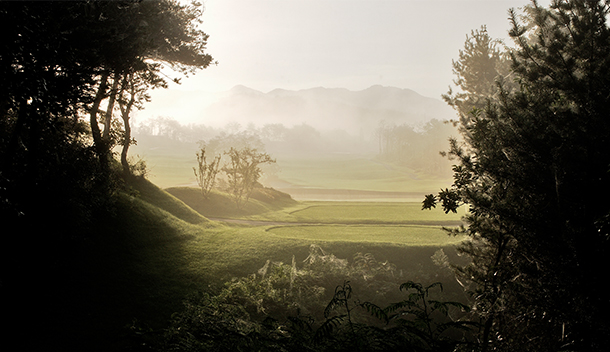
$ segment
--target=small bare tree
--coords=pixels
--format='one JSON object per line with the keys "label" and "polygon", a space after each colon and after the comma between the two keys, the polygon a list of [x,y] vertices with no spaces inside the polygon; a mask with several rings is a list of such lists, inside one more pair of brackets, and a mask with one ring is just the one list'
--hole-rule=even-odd
{"label": "small bare tree", "polygon": [[200,151],[196,152],[198,166],[197,168],[193,167],[193,170],[199,186],[201,189],[202,196],[207,199],[211,190],[215,184],[215,180],[216,176],[220,169],[220,165],[221,155],[217,155],[212,162],[208,164],[206,159],[205,150],[205,146],[201,146]]}

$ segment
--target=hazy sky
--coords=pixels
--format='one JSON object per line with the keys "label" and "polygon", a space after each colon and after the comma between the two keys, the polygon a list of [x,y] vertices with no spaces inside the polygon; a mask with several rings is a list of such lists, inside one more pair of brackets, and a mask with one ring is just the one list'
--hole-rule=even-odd
{"label": "hazy sky", "polygon": [[[206,69],[187,79],[179,86],[172,85],[171,89],[216,92],[226,91],[239,84],[265,92],[278,88],[296,90],[322,86],[328,88],[342,87],[352,90],[361,90],[377,84],[412,89],[425,96],[440,98],[452,81],[451,61],[456,58],[469,32],[485,24],[491,36],[504,39],[510,44],[507,33],[509,28],[508,9],[529,4],[527,0],[299,0],[205,0],[202,29],[209,35],[208,51],[220,64]],[[172,104],[167,92],[155,92],[152,99],[158,99],[153,105]],[[148,109],[141,114],[148,115],[156,113]],[[539,1],[546,6],[549,1]]]}

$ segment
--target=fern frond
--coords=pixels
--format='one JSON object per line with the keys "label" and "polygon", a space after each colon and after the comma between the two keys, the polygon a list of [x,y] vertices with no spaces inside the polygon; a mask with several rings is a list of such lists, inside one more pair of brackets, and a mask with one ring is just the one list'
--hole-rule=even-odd
{"label": "fern frond", "polygon": [[436,331],[440,334],[449,329],[455,329],[464,331],[468,331],[479,326],[480,326],[480,324],[476,322],[470,321],[457,321],[453,322],[449,322],[441,324],[440,324],[436,327]]}
{"label": "fern frond", "polygon": [[318,343],[330,337],[332,333],[337,327],[341,325],[346,315],[338,315],[340,316],[335,316],[328,319],[316,330],[314,337],[314,342]]}
{"label": "fern frond", "polygon": [[383,309],[376,305],[370,302],[365,302],[359,305],[368,311],[369,313],[378,319],[382,320],[386,323],[388,323],[389,319],[387,314],[384,309]]}
{"label": "fern frond", "polygon": [[389,305],[383,309],[386,314],[390,313],[395,312],[398,310],[407,308],[411,308],[417,305],[415,302],[408,300],[404,300],[404,301],[393,303]]}
{"label": "fern frond", "polygon": [[335,309],[342,306],[343,301],[342,299],[338,299],[334,297],[328,304],[324,310],[324,317],[327,318],[330,316]]}
{"label": "fern frond", "polygon": [[423,286],[420,284],[412,281],[408,281],[400,285],[400,290],[403,291],[407,291],[412,288],[419,292],[419,293],[423,294]]}
{"label": "fern frond", "polygon": [[426,293],[426,295],[428,295],[428,291],[433,288],[438,286],[439,287],[441,292],[443,292],[443,286],[441,282],[436,282],[426,287],[425,291]]}

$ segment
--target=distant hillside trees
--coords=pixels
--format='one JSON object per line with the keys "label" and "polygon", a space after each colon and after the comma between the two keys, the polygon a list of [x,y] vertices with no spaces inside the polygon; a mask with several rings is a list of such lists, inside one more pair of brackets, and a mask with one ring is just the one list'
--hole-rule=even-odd
{"label": "distant hillside trees", "polygon": [[379,149],[379,158],[386,161],[398,163],[431,174],[445,174],[449,165],[448,161],[441,156],[442,152],[446,149],[446,144],[449,139],[456,131],[455,127],[451,124],[442,122],[437,120],[431,120],[419,130],[412,126],[404,124],[400,125],[388,124],[382,121],[376,131]]}
{"label": "distant hillside trees", "polygon": [[[453,186],[436,195],[427,196],[424,207],[434,207],[438,201],[446,211],[454,211],[460,204],[467,204],[471,210],[465,219],[469,227],[455,231],[468,233],[471,240],[461,245],[461,251],[472,259],[472,263],[456,271],[468,286],[474,300],[473,307],[482,325],[479,336],[479,351],[586,351],[605,350],[610,343],[610,302],[604,285],[610,266],[607,259],[610,249],[610,142],[610,29],[607,23],[610,7],[607,1],[552,1],[548,9],[534,2],[526,8],[523,20],[511,10],[512,36],[516,49],[503,49],[483,31],[474,32],[454,66],[459,93],[449,93],[446,99],[459,113],[459,129],[465,141],[451,141],[450,153],[456,160]],[[503,60],[509,54],[512,72],[505,74]]]}
{"label": "distant hillside trees", "polygon": [[239,150],[246,148],[250,149],[265,150],[265,145],[256,131],[251,130],[225,131],[221,131],[217,135],[206,142],[206,148],[211,155],[218,155],[223,154],[232,148]]}

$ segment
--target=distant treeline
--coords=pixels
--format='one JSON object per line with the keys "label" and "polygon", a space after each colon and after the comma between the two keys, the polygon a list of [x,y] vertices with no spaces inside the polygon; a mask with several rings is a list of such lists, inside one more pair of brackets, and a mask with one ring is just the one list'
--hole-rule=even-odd
{"label": "distant treeline", "polygon": [[178,143],[193,146],[202,142],[207,144],[208,153],[222,152],[223,148],[247,146],[266,151],[275,156],[290,155],[303,155],[338,153],[369,154],[387,162],[396,163],[431,174],[445,174],[451,170],[449,161],[440,154],[447,149],[448,139],[457,133],[454,125],[433,119],[421,127],[404,124],[398,125],[380,122],[375,134],[375,139],[369,139],[362,136],[354,136],[343,130],[322,131],[306,124],[302,124],[289,127],[282,124],[268,124],[258,127],[253,124],[244,127],[236,123],[227,124],[224,128],[217,128],[200,124],[181,124],[174,119],[166,117],[158,117],[141,123],[134,127],[134,135],[136,139],[145,143],[151,137],[156,137],[154,142],[158,145],[165,138],[167,143]]}
{"label": "distant treeline", "polygon": [[418,129],[406,124],[397,125],[380,122],[379,126],[376,132],[378,139],[379,156],[382,160],[401,164],[417,170],[421,170],[431,174],[436,174],[447,173],[450,168],[447,159],[442,157],[447,147],[447,142],[449,138],[457,132],[455,127],[450,123],[446,123],[436,120],[431,120],[421,128]]}

